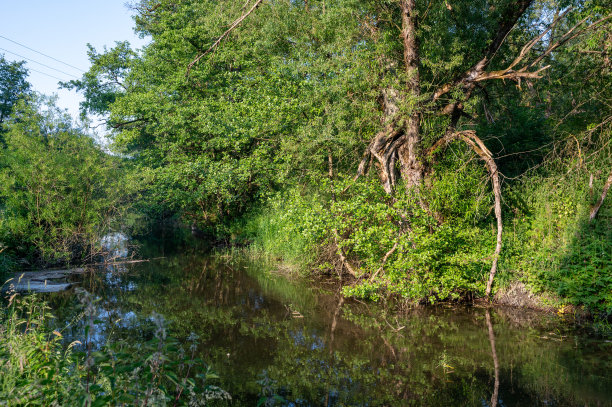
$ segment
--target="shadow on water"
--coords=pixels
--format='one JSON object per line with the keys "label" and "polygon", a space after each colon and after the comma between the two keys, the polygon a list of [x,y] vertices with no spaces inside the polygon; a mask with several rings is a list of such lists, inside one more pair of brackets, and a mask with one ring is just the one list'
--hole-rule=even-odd
{"label": "shadow on water", "polygon": [[[101,344],[111,336],[115,341],[144,341],[152,336],[153,326],[150,316],[155,311],[166,318],[174,335],[183,339],[193,332],[201,339],[197,352],[221,377],[220,385],[232,394],[234,405],[333,406],[388,406],[411,405],[442,406],[612,406],[611,343],[567,331],[553,319],[510,309],[446,308],[419,309],[406,314],[387,313],[376,306],[345,300],[337,294],[302,280],[277,273],[269,265],[250,259],[242,252],[204,253],[201,247],[186,244],[161,246],[159,240],[155,245],[141,247],[142,256],[163,257],[146,263],[121,265],[84,276],[79,284],[98,298],[98,321],[93,339]],[[68,340],[77,339],[84,323],[73,318],[78,314],[78,301],[72,290],[50,296],[60,326],[71,324],[64,332]]]}

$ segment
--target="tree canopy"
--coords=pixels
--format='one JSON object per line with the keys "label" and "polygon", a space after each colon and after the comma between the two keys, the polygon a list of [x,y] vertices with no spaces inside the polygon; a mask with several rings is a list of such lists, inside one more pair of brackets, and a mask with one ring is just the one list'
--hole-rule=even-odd
{"label": "tree canopy", "polygon": [[30,85],[26,78],[28,73],[24,61],[18,62],[9,62],[0,54],[0,127],[9,116],[13,107],[20,98],[26,95],[30,92]]}
{"label": "tree canopy", "polygon": [[[301,188],[301,194],[316,191],[332,215],[325,239],[334,249],[345,272],[387,286],[397,284],[404,273],[422,282],[436,275],[432,298],[446,297],[452,292],[481,291],[485,264],[489,269],[485,292],[489,295],[502,251],[505,212],[529,212],[517,182],[527,170],[564,166],[577,157],[587,172],[585,152],[591,166],[603,166],[597,181],[600,186],[610,169],[608,149],[610,108],[609,11],[605,1],[513,0],[416,2],[412,0],[362,1],[273,1],[251,0],[245,3],[209,1],[143,1],[134,4],[136,31],[151,41],[141,50],[131,50],[125,42],[101,53],[91,50],[92,69],[80,80],[65,85],[85,92],[84,111],[106,115],[116,150],[132,158],[153,181],[149,196],[152,206],[163,212],[174,212],[198,227],[217,227],[263,203],[273,191]],[[446,278],[456,267],[465,271],[451,283]],[[493,220],[495,232],[484,233]]]}

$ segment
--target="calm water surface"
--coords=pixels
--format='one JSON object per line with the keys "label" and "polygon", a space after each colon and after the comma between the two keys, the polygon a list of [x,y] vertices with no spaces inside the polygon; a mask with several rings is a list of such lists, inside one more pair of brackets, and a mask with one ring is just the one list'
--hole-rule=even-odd
{"label": "calm water surface", "polygon": [[[221,377],[219,385],[233,396],[233,405],[256,405],[263,400],[268,405],[309,406],[612,406],[612,342],[573,331],[556,318],[513,309],[451,308],[429,308],[402,314],[385,313],[376,306],[342,299],[333,289],[279,273],[263,262],[251,260],[239,252],[211,253],[196,244],[159,241],[139,248],[141,257],[157,259],[144,263],[118,266],[97,270],[76,283],[98,297],[99,320],[94,337],[101,344],[110,334],[115,340],[136,341],[148,339],[152,334],[151,313],[156,312],[165,316],[174,337],[184,338],[194,331],[200,338],[198,353]],[[68,291],[51,297],[58,324],[64,326],[73,320],[78,308],[74,292]],[[66,336],[78,337],[83,330],[80,322],[73,321]]]}

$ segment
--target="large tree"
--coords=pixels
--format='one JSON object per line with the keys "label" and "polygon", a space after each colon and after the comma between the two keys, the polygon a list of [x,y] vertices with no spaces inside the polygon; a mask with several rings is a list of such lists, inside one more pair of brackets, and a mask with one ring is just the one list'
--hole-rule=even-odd
{"label": "large tree", "polygon": [[[409,233],[417,210],[444,223],[444,215],[435,212],[430,191],[435,183],[437,163],[442,160],[444,150],[455,141],[462,142],[481,159],[491,178],[497,231],[486,292],[489,296],[502,245],[501,179],[492,149],[511,139],[509,132],[489,130],[505,119],[507,105],[523,107],[541,103],[537,80],[564,66],[561,51],[578,44],[595,65],[604,63],[608,53],[594,54],[611,41],[605,34],[610,15],[605,5],[589,1],[517,0],[435,1],[396,0],[376,1],[340,0],[271,1],[251,0],[244,2],[142,0],[135,5],[137,31],[152,40],[138,55],[121,52],[123,45],[103,54],[91,53],[94,66],[84,79],[71,85],[83,90],[110,85],[113,103],[106,104],[93,93],[84,107],[105,106],[118,149],[138,159],[155,180],[157,200],[180,209],[195,221],[212,221],[242,212],[255,196],[275,185],[282,187],[289,179],[312,179],[357,173],[356,179],[375,167],[389,202],[400,196],[413,196],[418,209],[404,210],[400,220],[402,233]],[[532,131],[512,140],[523,147],[533,142],[539,150],[543,145]],[[339,247],[338,252],[348,270],[356,274]],[[398,246],[393,244],[383,258],[384,263]],[[557,85],[549,84],[543,89],[553,94]],[[479,137],[479,132],[497,139]]]}

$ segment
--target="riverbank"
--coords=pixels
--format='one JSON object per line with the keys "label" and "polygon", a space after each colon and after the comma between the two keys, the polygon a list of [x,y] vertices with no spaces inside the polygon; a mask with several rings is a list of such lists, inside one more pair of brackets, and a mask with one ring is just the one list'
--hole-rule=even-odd
{"label": "riverbank", "polygon": [[[544,313],[508,307],[494,307],[445,302],[434,305],[393,311],[392,305],[344,298],[330,282],[324,283],[279,269],[273,262],[258,260],[243,250],[225,250],[202,253],[201,247],[180,245],[171,250],[151,247],[141,249],[143,253],[164,253],[164,257],[154,261],[129,265],[125,269],[84,276],[80,284],[98,297],[99,324],[91,333],[97,344],[103,344],[110,338],[131,343],[150,337],[155,331],[151,316],[154,312],[163,315],[168,324],[168,333],[182,340],[194,333],[201,342],[196,351],[221,378],[216,384],[231,394],[234,405],[255,405],[262,399],[280,403],[325,404],[325,399],[347,405],[423,405],[440,406],[449,404],[480,405],[480,400],[492,400],[496,375],[499,383],[497,393],[506,406],[545,405],[553,399],[558,407],[611,402],[607,379],[591,379],[605,372],[611,353],[606,341],[568,323],[555,313]],[[57,316],[56,327],[72,319],[78,309],[72,291],[50,296],[50,304]],[[83,331],[76,326],[61,332],[69,339]],[[491,333],[495,344],[498,367],[496,372],[491,347]]]}

